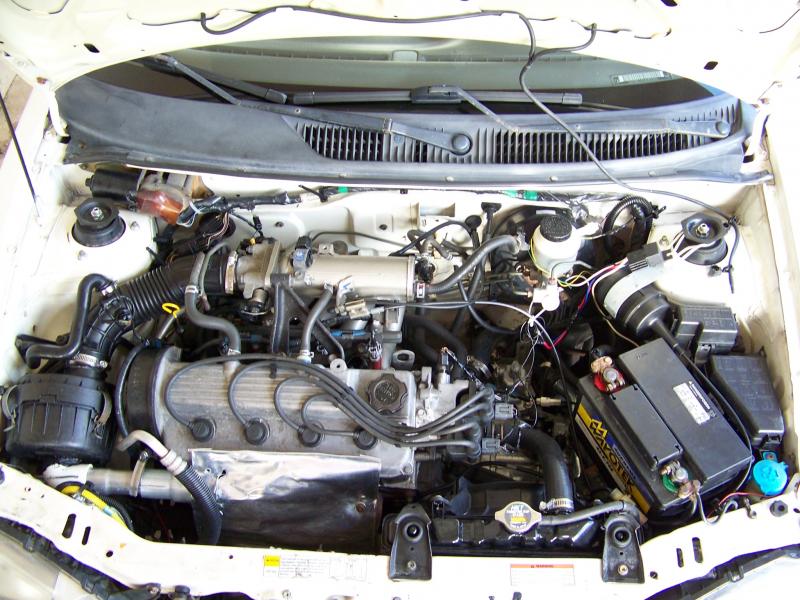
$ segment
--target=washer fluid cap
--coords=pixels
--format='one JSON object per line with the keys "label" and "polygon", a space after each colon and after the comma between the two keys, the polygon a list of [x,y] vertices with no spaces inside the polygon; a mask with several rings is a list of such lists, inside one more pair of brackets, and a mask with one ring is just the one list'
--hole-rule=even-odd
{"label": "washer fluid cap", "polygon": [[788,467],[785,463],[772,460],[760,460],[753,466],[753,479],[761,491],[767,495],[775,495],[781,493],[785,487],[788,481]]}

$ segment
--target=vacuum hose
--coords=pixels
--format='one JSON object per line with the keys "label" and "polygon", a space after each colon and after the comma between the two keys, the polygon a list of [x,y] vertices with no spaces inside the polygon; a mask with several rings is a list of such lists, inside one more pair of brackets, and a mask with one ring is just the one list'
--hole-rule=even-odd
{"label": "vacuum hose", "polygon": [[218,245],[207,254],[198,253],[184,293],[186,317],[194,324],[201,328],[208,329],[221,332],[228,340],[228,354],[241,354],[241,338],[238,330],[233,323],[225,319],[204,314],[197,309],[196,302],[200,294],[200,282],[205,280],[210,259],[215,254],[224,246]]}
{"label": "vacuum hose", "polygon": [[467,260],[447,278],[439,283],[429,284],[426,288],[426,294],[438,294],[455,288],[462,279],[469,273],[475,270],[476,266],[480,263],[494,251],[501,247],[516,248],[517,241],[513,236],[505,235],[491,239],[479,246]]}
{"label": "vacuum hose", "polygon": [[[462,365],[466,365],[468,352],[463,342],[446,327],[438,322],[417,314],[406,314],[402,325],[411,331],[410,337],[415,343],[415,347],[428,362],[436,363],[439,359],[439,351],[426,343],[424,333],[430,333],[436,337],[454,352],[459,361]],[[460,365],[454,365],[451,375],[454,379],[458,378],[463,374]]]}
{"label": "vacuum hose", "polygon": [[309,312],[305,323],[302,332],[300,348],[298,356],[298,360],[306,363],[310,363],[312,358],[311,347],[311,342],[312,332],[319,318],[327,307],[333,296],[333,288],[329,286],[325,286],[323,293]]}

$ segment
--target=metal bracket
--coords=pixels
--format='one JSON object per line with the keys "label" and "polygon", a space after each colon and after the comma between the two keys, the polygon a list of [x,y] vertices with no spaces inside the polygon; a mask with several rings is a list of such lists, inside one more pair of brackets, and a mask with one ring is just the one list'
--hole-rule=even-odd
{"label": "metal bracket", "polygon": [[625,514],[616,514],[608,517],[605,522],[605,535],[603,551],[601,562],[602,568],[602,580],[608,582],[620,582],[641,583],[645,581],[638,535],[639,523],[632,517]]}
{"label": "metal bracket", "polygon": [[432,576],[432,555],[430,537],[430,519],[420,504],[409,504],[403,508],[392,523],[394,532],[389,564],[389,578],[393,580],[430,580]]}

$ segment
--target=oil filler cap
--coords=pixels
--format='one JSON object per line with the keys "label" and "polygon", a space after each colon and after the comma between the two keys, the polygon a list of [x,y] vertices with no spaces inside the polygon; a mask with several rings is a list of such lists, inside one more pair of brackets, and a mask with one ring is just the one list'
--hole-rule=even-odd
{"label": "oil filler cap", "polygon": [[522,534],[527,532],[539,523],[543,516],[526,503],[521,501],[514,501],[495,513],[495,519],[501,523],[511,533]]}
{"label": "oil filler cap", "polygon": [[89,247],[100,247],[108,245],[119,239],[125,233],[125,223],[119,215],[118,209],[108,200],[96,198],[90,198],[75,209],[76,221],[72,229],[72,236],[79,244]]}
{"label": "oil filler cap", "polygon": [[380,412],[386,414],[390,414],[395,413],[401,410],[406,400],[408,394],[406,385],[391,374],[387,373],[382,376],[371,383],[368,388],[367,393],[371,405]]}

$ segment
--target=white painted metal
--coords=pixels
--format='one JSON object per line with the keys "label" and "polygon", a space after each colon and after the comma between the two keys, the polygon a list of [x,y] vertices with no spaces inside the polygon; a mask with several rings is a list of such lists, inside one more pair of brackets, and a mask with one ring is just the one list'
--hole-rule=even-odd
{"label": "white painted metal", "polygon": [[[169,592],[177,585],[188,585],[193,595],[238,591],[257,599],[318,598],[401,598],[411,600],[448,598],[458,588],[460,597],[483,598],[510,598],[517,590],[525,597],[557,591],[560,598],[585,598],[588,590],[603,598],[643,598],[685,580],[705,575],[711,568],[742,554],[800,543],[800,478],[794,478],[786,494],[756,506],[750,519],[745,508],[725,514],[723,524],[714,526],[697,523],[645,542],[641,549],[646,580],[644,584],[602,583],[599,559],[434,557],[431,582],[393,582],[388,579],[388,557],[275,549],[198,546],[159,543],[141,539],[97,509],[81,503],[8,466],[2,464],[3,480],[0,484],[0,516],[28,526],[75,559],[127,585],[136,587],[157,584]],[[789,509],[783,517],[772,516],[767,505],[777,500],[785,502]],[[61,533],[70,514],[75,514],[74,533],[67,539]],[[695,537],[702,548],[702,563],[695,560]],[[678,567],[677,548],[683,552],[684,566]],[[91,527],[86,545],[82,543],[85,528]]]}

